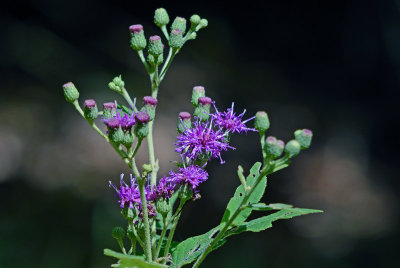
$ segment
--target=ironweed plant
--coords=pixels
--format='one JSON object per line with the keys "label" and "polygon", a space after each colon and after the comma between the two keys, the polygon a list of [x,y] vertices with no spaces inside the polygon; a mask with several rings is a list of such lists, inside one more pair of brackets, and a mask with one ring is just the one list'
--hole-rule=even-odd
{"label": "ironweed plant", "polygon": [[[153,126],[155,122],[159,88],[174,58],[188,41],[196,39],[197,33],[208,25],[208,21],[197,15],[190,16],[190,28],[185,18],[176,17],[168,29],[170,19],[166,9],[160,8],[155,11],[154,22],[161,30],[168,46],[168,55],[164,58],[165,46],[160,36],[154,35],[146,39],[142,25],[138,24],[129,27],[131,48],[137,53],[149,76],[151,84],[151,96],[143,96],[143,104],[140,108],[127,90],[121,76],[115,77],[108,85],[110,89],[123,96],[128,105],[112,102],[104,103],[100,112],[94,99],[85,100],[82,109],[78,101],[79,93],[72,81],[63,85],[64,96],[103,139],[112,146],[133,173],[125,181],[122,173],[119,183],[108,182],[115,191],[122,215],[127,222],[127,228],[115,227],[112,231],[112,237],[116,239],[121,249],[120,253],[107,249],[103,253],[119,260],[112,267],[179,267],[192,263],[194,267],[198,267],[210,253],[224,244],[229,236],[235,235],[245,232],[258,232],[270,228],[274,221],[322,211],[309,209],[295,208],[290,205],[278,203],[268,205],[259,202],[263,196],[267,183],[267,176],[289,166],[291,160],[303,150],[309,148],[313,134],[308,128],[294,131],[294,138],[285,144],[282,140],[266,135],[270,125],[267,113],[263,111],[257,112],[255,116],[245,119],[245,111],[239,113],[234,110],[234,104],[225,111],[219,110],[213,100],[206,96],[204,87],[198,86],[193,88],[191,100],[194,110],[192,115],[188,112],[179,113],[177,127],[178,134],[174,151],[180,155],[181,161],[166,175],[159,176],[159,162],[155,155],[155,148],[153,140]],[[199,185],[208,180],[207,164],[214,159],[223,164],[223,151],[235,149],[230,143],[230,136],[250,132],[258,132],[261,147],[262,161],[254,164],[246,176],[242,167],[238,165],[237,174],[240,184],[229,202],[219,225],[204,234],[188,238],[182,242],[174,241],[174,234],[186,203],[200,199]],[[149,158],[148,163],[139,168],[136,163],[136,155],[142,144],[147,144]],[[264,211],[267,215],[251,220],[247,220],[252,211]],[[94,122],[100,117],[100,122],[108,128],[105,134]],[[254,121],[254,126],[248,126],[250,121]]]}

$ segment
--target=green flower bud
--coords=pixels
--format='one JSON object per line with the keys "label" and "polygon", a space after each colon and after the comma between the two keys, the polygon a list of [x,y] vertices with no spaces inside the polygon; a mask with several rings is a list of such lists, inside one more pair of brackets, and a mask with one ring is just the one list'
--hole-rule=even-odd
{"label": "green flower bud", "polygon": [[156,209],[164,218],[167,215],[171,208],[170,207],[169,200],[163,199],[165,198],[161,198],[157,200],[155,206],[156,204]]}
{"label": "green flower bud", "polygon": [[254,125],[256,129],[257,130],[261,133],[263,133],[270,127],[270,123],[267,112],[262,111],[260,111],[256,113],[256,116],[254,121]]}
{"label": "green flower bud", "polygon": [[285,147],[285,145],[283,141],[275,139],[277,138],[270,136],[266,138],[266,141],[264,146],[264,150],[267,154],[269,156],[273,158],[274,159],[278,157],[282,154]]}
{"label": "green flower bud", "polygon": [[109,130],[109,135],[110,141],[116,144],[121,144],[124,138],[125,134],[120,126],[119,128],[111,130]]}
{"label": "green flower bud", "polygon": [[155,24],[159,27],[161,27],[168,24],[170,20],[167,11],[163,8],[159,8],[155,10],[154,21]]}
{"label": "green flower bud", "polygon": [[148,53],[154,56],[157,56],[162,54],[163,53],[163,49],[164,47],[161,41],[161,40],[160,36],[154,35],[156,36],[151,36],[149,39]]}
{"label": "green flower bud", "polygon": [[186,112],[180,112],[178,118],[177,131],[180,133],[182,133],[187,129],[191,128],[191,117],[190,113]]}
{"label": "green flower bud", "polygon": [[147,137],[149,131],[148,127],[148,123],[150,120],[150,116],[145,112],[140,111],[136,113],[135,117],[136,123],[134,131],[136,136],[141,139]]}
{"label": "green flower bud", "polygon": [[199,24],[200,24],[201,19],[199,15],[195,14],[190,17],[191,27],[194,28]]}
{"label": "green flower bud", "polygon": [[204,122],[205,121],[210,117],[210,108],[212,100],[208,97],[200,97],[198,100],[198,105],[195,109],[194,114],[194,116],[199,118],[200,120]]}
{"label": "green flower bud", "polygon": [[290,156],[288,157],[291,158],[299,154],[301,147],[300,143],[296,140],[290,140],[286,145],[285,149],[286,153]]}
{"label": "green flower bud", "polygon": [[114,227],[112,231],[112,237],[117,240],[121,240],[125,236],[125,232],[123,228],[118,226],[116,227]]}
{"label": "green flower bud", "polygon": [[185,34],[186,28],[186,19],[181,17],[176,17],[171,26],[171,31],[175,30],[179,30],[183,33],[181,34]]}
{"label": "green flower bud", "polygon": [[[103,118],[106,119],[111,118],[116,115],[116,104],[113,102],[103,103]],[[118,123],[119,125],[119,122]]]}
{"label": "green flower bud", "polygon": [[141,110],[142,112],[146,112],[149,116],[150,117],[150,121],[154,119],[155,118],[155,114],[157,103],[158,105],[158,101],[157,99],[152,97],[153,96],[145,96],[143,99],[144,106],[143,106]]}
{"label": "green flower bud", "polygon": [[188,38],[189,40],[193,40],[196,39],[197,35],[197,33],[196,32],[192,32]]}
{"label": "green flower bud", "polygon": [[[148,53],[147,60],[152,66],[155,66],[155,60],[153,55],[149,54]],[[159,54],[161,55],[156,56],[157,60],[157,65],[161,65],[162,64],[164,59],[163,58],[163,54]]]}
{"label": "green flower bud", "polygon": [[149,164],[143,164],[142,167],[143,172],[147,173],[148,174],[152,172],[152,166]]}
{"label": "green flower bud", "polygon": [[134,219],[136,215],[136,210],[131,208],[123,208],[121,211],[122,216],[129,222],[132,222]]}
{"label": "green flower bud", "polygon": [[75,86],[72,82],[68,82],[62,86],[63,88],[64,96],[67,102],[73,103],[73,102],[79,98],[79,93]]}
{"label": "green flower bud", "polygon": [[193,191],[190,187],[190,186],[186,184],[180,188],[179,195],[178,195],[180,199],[184,200],[188,200],[192,199],[193,195]]}
{"label": "green flower bud", "polygon": [[137,239],[136,238],[135,233],[133,229],[133,226],[131,225],[129,225],[127,229],[127,237],[131,240]]}
{"label": "green flower bud", "polygon": [[132,145],[134,141],[134,135],[130,132],[129,131],[125,133],[123,139],[121,143],[127,148],[130,148]]}
{"label": "green flower bud", "polygon": [[108,84],[108,85],[110,89],[117,92],[118,93],[122,93],[124,86],[124,82],[121,77],[121,75],[116,77]]}
{"label": "green flower bud", "polygon": [[303,130],[296,130],[294,134],[295,135],[295,139],[299,142],[302,148],[302,149],[309,148],[311,144],[313,134],[311,130],[305,129],[301,129]]}
{"label": "green flower bud", "polygon": [[199,29],[197,30],[204,28],[208,26],[208,20],[206,19],[201,19],[201,20],[197,28]]}
{"label": "green flower bud", "polygon": [[192,99],[191,101],[193,105],[193,106],[197,107],[198,105],[198,101],[199,97],[205,97],[205,91],[204,87],[200,86],[195,86],[193,89],[192,95]]}
{"label": "green flower bud", "polygon": [[143,50],[146,46],[147,44],[146,39],[144,35],[143,26],[139,24],[135,25],[131,25],[129,28],[129,29],[131,33],[131,38],[130,43],[133,50],[139,51]]}
{"label": "green flower bud", "polygon": [[171,48],[178,49],[179,49],[183,46],[184,42],[182,32],[180,30],[176,29],[174,30],[172,30],[169,40],[169,44]]}
{"label": "green flower bud", "polygon": [[90,100],[85,100],[84,105],[84,115],[86,119],[93,120],[97,118],[98,114],[98,109],[96,103],[93,99],[88,99]]}

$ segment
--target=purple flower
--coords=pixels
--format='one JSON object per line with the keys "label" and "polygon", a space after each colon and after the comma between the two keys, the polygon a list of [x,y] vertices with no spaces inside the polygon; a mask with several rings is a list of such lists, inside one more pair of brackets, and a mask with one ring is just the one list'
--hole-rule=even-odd
{"label": "purple flower", "polygon": [[122,129],[126,131],[131,129],[134,124],[135,126],[136,121],[135,120],[135,115],[133,111],[131,116],[130,114],[124,113],[122,117],[122,114],[121,116],[122,110],[121,113],[117,112],[113,117],[103,119],[102,121],[106,124],[106,126],[112,129],[117,129],[120,125]]}
{"label": "purple flower", "polygon": [[192,128],[186,128],[184,132],[179,136],[177,138],[177,142],[175,142],[175,151],[180,154],[189,158],[194,161],[200,156],[204,156],[214,158],[220,158],[221,164],[225,162],[221,159],[221,152],[229,149],[236,149],[233,147],[229,146],[225,138],[227,134],[222,132],[222,130],[218,130],[216,131],[212,129],[212,121],[203,123],[197,120]]}
{"label": "purple flower", "polygon": [[127,184],[123,179],[124,174],[121,174],[120,185],[118,189],[110,180],[109,183],[110,187],[113,187],[116,191],[119,198],[118,203],[120,203],[121,208],[123,208],[127,205],[129,208],[133,208],[137,204],[141,204],[140,194],[139,187],[135,180],[131,174],[130,181],[130,185]]}
{"label": "purple flower", "polygon": [[166,179],[170,182],[176,184],[188,184],[194,192],[200,184],[208,179],[208,175],[207,171],[204,170],[199,167],[194,165],[190,165],[190,166],[182,168],[179,168],[177,172],[171,171],[170,170],[169,177]]}
{"label": "purple flower", "polygon": [[176,184],[174,181],[169,180],[169,178],[164,176],[159,181],[156,187],[153,187],[153,189],[150,193],[150,190],[149,193],[147,197],[148,200],[154,201],[160,198],[169,199],[172,195],[174,193],[174,189]]}
{"label": "purple flower", "polygon": [[236,133],[234,132],[240,133],[249,131],[257,131],[257,130],[253,128],[249,128],[244,124],[247,122],[255,118],[255,116],[243,121],[243,119],[242,118],[246,111],[245,109],[241,114],[237,115],[234,111],[234,104],[233,102],[231,108],[228,108],[226,112],[219,112],[215,105],[214,106],[216,113],[210,115],[213,117],[215,124],[216,125],[220,126],[224,131],[228,131],[232,133]]}

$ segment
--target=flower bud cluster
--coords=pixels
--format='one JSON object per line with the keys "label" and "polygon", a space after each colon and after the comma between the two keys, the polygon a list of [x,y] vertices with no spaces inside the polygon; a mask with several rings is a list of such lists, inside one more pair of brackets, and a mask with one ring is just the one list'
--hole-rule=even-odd
{"label": "flower bud cluster", "polygon": [[307,129],[296,130],[294,133],[295,139],[288,141],[286,145],[283,141],[276,138],[277,137],[269,136],[264,139],[265,132],[269,129],[270,125],[267,113],[263,111],[259,111],[255,117],[254,126],[259,132],[263,141],[263,150],[267,158],[268,159],[273,160],[281,156],[284,151],[285,151],[284,161],[299,154],[301,150],[309,148],[312,138],[312,131]]}
{"label": "flower bud cluster", "polygon": [[113,79],[108,85],[110,89],[116,92],[121,94],[123,91],[125,84],[120,75],[114,78]]}

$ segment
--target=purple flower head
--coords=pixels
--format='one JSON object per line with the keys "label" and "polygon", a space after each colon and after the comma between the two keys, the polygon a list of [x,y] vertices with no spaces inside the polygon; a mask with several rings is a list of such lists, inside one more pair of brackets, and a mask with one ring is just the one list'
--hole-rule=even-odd
{"label": "purple flower head", "polygon": [[182,184],[180,185],[188,184],[194,192],[195,191],[196,191],[199,184],[207,180],[208,178],[208,172],[199,167],[194,165],[190,165],[190,166],[182,168],[179,168],[177,172],[171,171],[170,170],[169,176],[167,180],[175,184]]}
{"label": "purple flower head", "polygon": [[174,35],[181,35],[182,33],[182,31],[178,29],[174,29],[174,31],[173,29],[171,33]]}
{"label": "purple flower head", "polygon": [[144,105],[156,106],[158,104],[158,100],[157,99],[150,96],[145,96],[143,99]]}
{"label": "purple flower head", "polygon": [[152,36],[149,38],[150,42],[156,42],[161,40],[160,36],[156,35]]}
{"label": "purple flower head", "polygon": [[309,137],[312,136],[312,131],[308,129],[303,129],[302,131],[304,135]]}
{"label": "purple flower head", "polygon": [[85,107],[90,108],[94,108],[96,106],[96,102],[92,99],[87,99],[89,100],[85,100],[84,105]]}
{"label": "purple flower head", "polygon": [[135,116],[133,112],[132,111],[132,115],[130,115],[126,113],[122,116],[118,111],[113,117],[106,119],[101,120],[106,124],[106,126],[112,129],[118,128],[119,126],[125,131],[127,131],[131,129],[134,124],[135,126]]}
{"label": "purple flower head", "polygon": [[153,201],[155,201],[160,198],[169,199],[172,195],[174,193],[174,189],[176,184],[174,181],[170,181],[169,178],[164,176],[159,181],[156,187],[153,187],[153,189],[150,193],[150,190],[147,199]]}
{"label": "purple flower head", "polygon": [[[157,212],[156,209],[154,205],[148,202],[147,203],[148,216],[152,218],[152,217],[156,217],[157,216]],[[139,219],[143,220],[143,213],[142,204],[140,204],[142,203],[138,204],[138,209],[139,213],[138,215]]]}
{"label": "purple flower head", "polygon": [[109,110],[116,109],[116,106],[114,102],[106,102],[108,103],[104,103],[103,106],[104,110]]}
{"label": "purple flower head", "polygon": [[137,121],[139,123],[143,124],[149,122],[150,118],[150,116],[145,112],[140,111],[136,113],[135,118]]}
{"label": "purple flower head", "polygon": [[123,208],[127,206],[130,208],[135,208],[133,207],[137,204],[141,204],[141,202],[139,188],[134,179],[131,174],[130,181],[130,185],[127,184],[123,179],[124,174],[121,174],[120,184],[119,188],[114,185],[111,181],[109,181],[109,185],[115,189],[119,198],[118,203],[120,203],[121,208]]}
{"label": "purple flower head", "polygon": [[131,25],[129,28],[129,29],[132,34],[139,33],[142,31],[143,31],[143,26],[139,24],[135,24],[137,25]]}
{"label": "purple flower head", "polygon": [[282,149],[284,149],[285,145],[285,143],[281,140],[277,140],[277,142],[278,146]]}
{"label": "purple flower head", "polygon": [[181,120],[187,120],[191,118],[191,117],[190,113],[186,112],[180,112],[179,115],[178,115]]}
{"label": "purple flower head", "polygon": [[232,133],[236,133],[234,132],[240,133],[249,131],[257,131],[257,130],[253,128],[249,128],[244,124],[251,120],[255,118],[255,116],[245,120],[242,119],[244,114],[245,114],[246,110],[244,110],[241,114],[237,115],[234,111],[234,104],[233,102],[231,108],[228,108],[226,112],[221,112],[214,106],[216,113],[211,115],[214,119],[215,125],[217,125],[223,129],[224,131],[228,131]]}
{"label": "purple flower head", "polygon": [[207,97],[199,97],[198,102],[203,105],[210,105],[212,102],[211,98]]}
{"label": "purple flower head", "polygon": [[109,119],[104,121],[107,127],[111,129],[115,129],[119,127],[120,125],[120,120],[117,118],[111,118]]}
{"label": "purple flower head", "polygon": [[221,159],[221,152],[229,149],[236,149],[228,145],[225,138],[226,134],[220,130],[216,131],[212,129],[212,121],[210,122],[203,123],[198,120],[194,124],[194,128],[187,128],[181,135],[177,137],[177,142],[175,142],[175,152],[179,153],[183,156],[189,157],[193,162],[201,155],[205,155],[212,158],[220,158],[221,164],[225,162]]}

